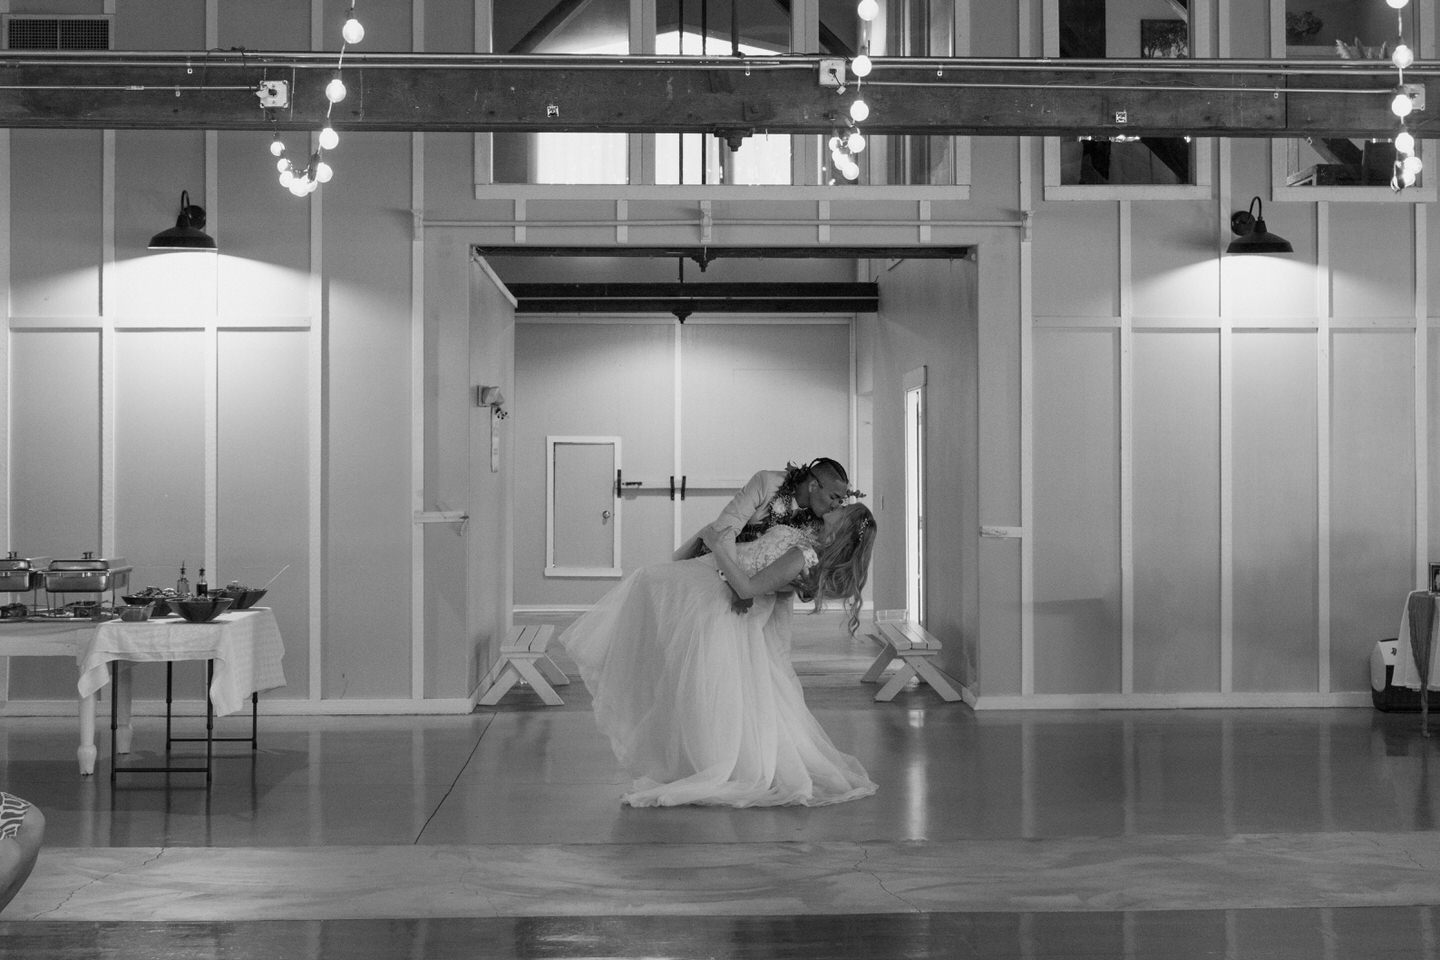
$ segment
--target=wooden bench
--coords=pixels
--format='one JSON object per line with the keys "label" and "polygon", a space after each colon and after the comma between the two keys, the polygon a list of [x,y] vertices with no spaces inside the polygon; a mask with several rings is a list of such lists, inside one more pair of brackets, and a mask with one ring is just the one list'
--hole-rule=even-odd
{"label": "wooden bench", "polygon": [[877,683],[885,671],[896,661],[901,666],[874,696],[875,701],[889,702],[914,677],[926,682],[948,703],[962,699],[952,680],[936,667],[933,660],[941,651],[941,643],[917,623],[906,619],[876,619],[876,631],[868,635],[882,647],[881,652],[862,678],[862,682]]}
{"label": "wooden bench", "polygon": [[563,701],[552,687],[569,684],[570,680],[546,652],[554,630],[553,623],[511,627],[501,644],[499,657],[481,681],[479,688],[482,692],[477,701],[480,705],[493,706],[517,683],[527,683],[548,706],[563,705]]}

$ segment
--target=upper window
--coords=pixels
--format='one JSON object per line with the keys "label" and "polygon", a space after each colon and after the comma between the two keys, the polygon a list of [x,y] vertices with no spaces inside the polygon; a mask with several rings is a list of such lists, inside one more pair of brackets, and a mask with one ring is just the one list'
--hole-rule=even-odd
{"label": "upper window", "polygon": [[[1420,59],[1435,55],[1427,33],[1420,28],[1433,17],[1433,0],[1414,0],[1398,11],[1381,0],[1271,0],[1271,53],[1277,58],[1332,60],[1388,60],[1401,37]],[[1404,203],[1436,200],[1435,177],[1423,171],[1415,184],[1398,193],[1389,188],[1397,155],[1391,139],[1309,137],[1272,140],[1273,187],[1275,199],[1396,201]],[[1416,152],[1428,165],[1437,154],[1435,141],[1419,141]]]}
{"label": "upper window", "polygon": [[[1187,136],[1162,137],[1117,135],[1108,136],[1054,137],[1045,139],[1045,195],[1047,199],[1209,197],[1212,140]],[[1206,36],[1207,0],[1046,0],[1045,55],[1054,58],[1146,60],[1187,58],[1206,54],[1198,40]]]}

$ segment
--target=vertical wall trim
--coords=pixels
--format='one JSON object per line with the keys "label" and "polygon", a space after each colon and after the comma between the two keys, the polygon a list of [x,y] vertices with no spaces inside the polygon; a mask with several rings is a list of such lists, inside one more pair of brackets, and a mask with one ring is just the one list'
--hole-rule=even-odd
{"label": "vertical wall trim", "polygon": [[1223,694],[1233,691],[1234,630],[1233,457],[1233,366],[1234,332],[1232,324],[1222,319],[1219,326],[1219,425],[1219,578],[1219,689]]}
{"label": "vertical wall trim", "polygon": [[[673,398],[672,474],[676,483],[680,483],[683,466],[682,449],[683,435],[684,379],[683,372],[684,365],[682,333],[683,327],[678,321],[672,327]],[[678,549],[684,537],[689,535],[683,526],[683,498],[672,497],[672,550]]]}
{"label": "vertical wall trim", "polygon": [[[1034,531],[1032,526],[1034,514],[1034,332],[1033,293],[1034,273],[1032,232],[1034,212],[1033,178],[1035,138],[1022,136],[1018,140],[1018,202],[1023,221],[1018,247],[1019,371],[1019,489],[1021,531],[1019,585],[1020,663],[1020,691],[1022,698],[1035,694],[1034,608]],[[1020,48],[1022,57],[1030,52],[1030,4],[1018,4]]]}
{"label": "vertical wall trim", "polygon": [[1316,353],[1317,375],[1317,533],[1318,545],[1317,568],[1317,692],[1325,693],[1330,691],[1331,604],[1331,325],[1333,306],[1331,288],[1330,202],[1321,200],[1317,205],[1317,260],[1316,283],[1317,321]]}
{"label": "vertical wall trim", "polygon": [[1134,491],[1134,326],[1132,310],[1131,265],[1133,246],[1131,232],[1131,201],[1119,201],[1119,325],[1120,509],[1121,651],[1121,689],[1124,694],[1133,693],[1135,648]]}
{"label": "vertical wall trim", "polygon": [[1415,347],[1415,511],[1416,531],[1415,542],[1416,584],[1428,588],[1429,522],[1430,473],[1429,468],[1429,362],[1427,206],[1415,203],[1412,207],[1414,221],[1415,269],[1415,318],[1416,324]]}
{"label": "vertical wall trim", "polygon": [[[205,563],[213,575],[218,563],[218,485],[219,346],[218,319],[221,313],[219,273],[219,255],[208,264],[215,272],[211,288],[214,292],[208,315],[205,319],[205,358],[203,384],[205,403],[204,498],[205,508],[202,553]],[[214,223],[207,216],[207,224],[219,243],[223,241],[223,217],[219,217],[219,166],[218,131],[210,130],[204,134],[204,150],[206,210],[215,214]],[[214,27],[207,27],[208,34]]]}
{"label": "vertical wall trim", "polygon": [[[325,554],[326,458],[329,436],[326,418],[326,398],[327,384],[325,358],[328,335],[327,303],[324,295],[323,230],[324,190],[310,195],[310,244],[308,393],[307,402],[310,434],[308,470],[309,484],[308,524],[309,602],[309,698],[316,702],[323,697],[323,650],[326,594],[324,588]],[[324,0],[311,0],[312,22],[312,49],[319,42]],[[319,146],[312,134],[310,150]]]}
{"label": "vertical wall trim", "polygon": [[111,130],[104,130],[102,136],[101,257],[98,298],[100,349],[100,517],[99,544],[102,556],[114,556],[116,540],[116,496],[115,483],[116,461],[115,428],[115,336],[113,324],[111,296],[115,267],[116,178],[115,133]]}
{"label": "vertical wall trim", "polygon": [[[11,134],[9,129],[0,129],[0,303],[4,308],[5,327],[0,340],[0,532],[7,546],[13,543],[11,538],[10,421],[11,365],[10,361],[11,345],[10,319],[11,315],[10,282],[11,238]],[[10,657],[0,658],[0,700],[9,700]],[[0,12],[8,11],[8,0],[0,0]]]}
{"label": "vertical wall trim", "polygon": [[[7,545],[11,543],[10,515],[10,395],[11,383],[10,360],[10,323],[11,311],[10,284],[11,234],[11,130],[0,128],[0,304],[4,307],[5,328],[0,340],[0,431],[0,534]],[[7,10],[9,5],[0,0],[0,11]],[[9,696],[4,685],[0,683],[0,693]],[[8,666],[8,657],[3,660]]]}
{"label": "vertical wall trim", "polygon": [[[412,135],[412,176],[411,207],[414,212],[411,248],[411,460],[412,512],[417,515],[425,511],[425,392],[424,259],[425,233],[423,220],[424,204],[424,134],[416,131]],[[425,697],[425,643],[426,639],[425,548],[426,524],[412,523],[411,674],[411,698],[418,700]]]}
{"label": "vertical wall trim", "polygon": [[[857,316],[852,314],[849,319],[847,328],[849,341],[849,418],[847,427],[848,441],[847,463],[854,478],[859,460],[859,399]],[[858,487],[858,480],[852,479],[852,484]]]}
{"label": "vertical wall trim", "polygon": [[[424,133],[411,133],[411,194],[412,226],[411,249],[411,341],[410,348],[411,460],[412,514],[417,515],[425,511],[425,312],[424,308],[425,238],[424,216],[425,198]],[[426,597],[425,556],[426,524],[411,523],[412,566],[411,601],[411,698],[417,700],[425,698]],[[412,50],[418,53],[424,52],[424,0],[414,0],[412,11]]]}
{"label": "vertical wall trim", "polygon": [[[488,132],[476,132],[472,139],[473,162],[472,177],[477,196],[481,187],[493,183],[493,134]],[[473,51],[477,53],[493,53],[493,9],[491,0],[474,0]]]}

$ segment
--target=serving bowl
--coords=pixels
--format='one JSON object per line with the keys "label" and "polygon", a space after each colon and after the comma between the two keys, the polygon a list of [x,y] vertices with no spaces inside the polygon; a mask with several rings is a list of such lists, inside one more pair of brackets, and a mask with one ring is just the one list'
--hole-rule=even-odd
{"label": "serving bowl", "polygon": [[149,595],[126,595],[121,598],[128,606],[139,606],[152,605],[149,618],[158,618],[166,616],[172,612],[170,605],[176,599],[172,597]]}
{"label": "serving bowl", "polygon": [[155,607],[153,603],[130,604],[127,601],[127,605],[116,608],[116,612],[123,622],[139,622],[149,620]]}
{"label": "serving bowl", "polygon": [[269,592],[265,589],[243,589],[228,587],[218,592],[222,596],[229,597],[233,602],[231,608],[235,610],[249,609]]}
{"label": "serving bowl", "polygon": [[233,600],[229,597],[212,595],[205,597],[171,600],[169,605],[188,622],[210,622],[231,606]]}

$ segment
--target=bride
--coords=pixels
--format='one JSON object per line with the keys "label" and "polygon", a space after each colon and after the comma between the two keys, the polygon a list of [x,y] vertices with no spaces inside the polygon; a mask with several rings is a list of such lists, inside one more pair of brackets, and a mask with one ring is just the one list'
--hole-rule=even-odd
{"label": "bride", "polygon": [[[735,806],[822,805],[868,796],[877,789],[857,760],[836,748],[807,707],[790,659],[790,603],[777,603],[775,594],[796,590],[819,606],[828,597],[845,602],[848,628],[853,636],[876,530],[873,514],[859,503],[826,512],[818,532],[777,524],[751,543],[735,544],[733,532],[708,527],[702,534],[713,553],[701,557],[649,566],[633,572],[563,632],[560,640],[578,666],[592,697],[597,723],[635,783],[623,802],[636,807],[702,804]],[[731,610],[735,598],[755,598],[748,614]]]}

